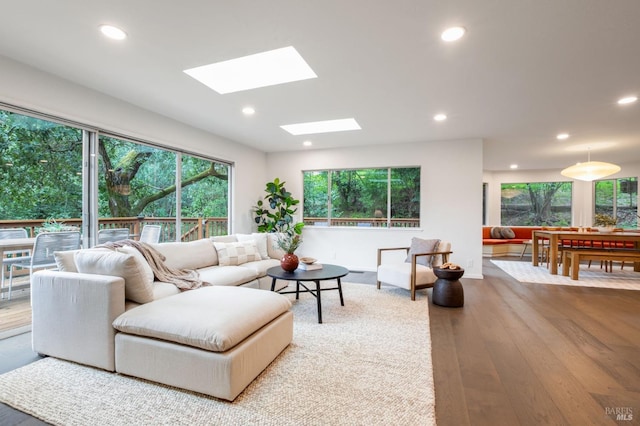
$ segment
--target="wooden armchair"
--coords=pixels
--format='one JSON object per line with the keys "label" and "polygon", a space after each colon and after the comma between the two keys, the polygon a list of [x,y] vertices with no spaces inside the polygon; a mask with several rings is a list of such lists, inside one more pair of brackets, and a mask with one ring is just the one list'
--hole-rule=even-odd
{"label": "wooden armchair", "polygon": [[[436,246],[435,250],[424,252],[415,252],[412,242],[412,247],[379,248],[377,252],[377,288],[380,289],[381,283],[387,284],[403,288],[409,290],[411,295],[411,300],[415,300],[416,290],[432,287],[437,278],[433,272],[432,267],[440,265],[449,261],[449,256],[452,252],[450,242],[439,241]],[[393,251],[400,251],[404,250],[407,255],[406,261],[384,262],[383,253]]]}

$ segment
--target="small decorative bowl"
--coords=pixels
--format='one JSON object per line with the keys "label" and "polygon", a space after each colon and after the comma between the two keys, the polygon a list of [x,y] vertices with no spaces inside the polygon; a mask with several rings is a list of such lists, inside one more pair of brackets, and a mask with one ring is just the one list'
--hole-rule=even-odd
{"label": "small decorative bowl", "polygon": [[302,257],[298,260],[303,263],[309,265],[310,265],[316,262],[317,260],[317,259],[310,257]]}

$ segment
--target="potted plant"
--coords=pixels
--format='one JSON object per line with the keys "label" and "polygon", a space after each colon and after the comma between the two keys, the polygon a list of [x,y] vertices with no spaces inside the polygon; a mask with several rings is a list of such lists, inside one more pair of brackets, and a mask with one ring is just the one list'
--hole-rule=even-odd
{"label": "potted plant", "polygon": [[37,233],[52,232],[58,232],[77,231],[79,227],[64,224],[64,222],[57,222],[54,218],[50,218],[43,222],[41,227],[37,228]]}
{"label": "potted plant", "polygon": [[278,235],[276,242],[277,246],[285,252],[285,254],[281,260],[281,265],[282,269],[288,272],[292,272],[299,266],[299,260],[295,252],[302,242],[302,237],[298,234],[283,233]]}
{"label": "potted plant", "polygon": [[601,214],[595,213],[594,226],[598,228],[601,231],[610,231],[614,228],[617,223],[617,218],[606,214]]}
{"label": "potted plant", "polygon": [[[282,182],[276,177],[273,182],[267,182],[265,192],[268,194],[262,199],[258,200],[256,206],[253,207],[255,216],[254,220],[258,226],[258,232],[278,232],[290,234],[301,234],[304,222],[294,223],[294,215],[297,211],[298,200],[292,197],[291,193],[287,191],[284,185],[287,182]],[[263,201],[267,200],[268,204]]]}

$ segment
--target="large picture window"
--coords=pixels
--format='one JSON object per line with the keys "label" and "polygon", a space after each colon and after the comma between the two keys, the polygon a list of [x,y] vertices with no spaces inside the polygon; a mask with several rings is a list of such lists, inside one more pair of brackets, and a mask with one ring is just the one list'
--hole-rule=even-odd
{"label": "large picture window", "polygon": [[22,220],[8,227],[26,227],[32,235],[44,219],[75,219],[73,225],[80,225],[82,206],[82,163],[83,133],[81,129],[0,109],[0,180],[2,187],[2,201],[0,205],[0,220]]}
{"label": "large picture window", "polygon": [[418,227],[420,220],[420,168],[414,167],[404,168],[383,168],[307,171],[303,172],[304,194],[303,208],[304,220],[307,225],[328,226],[388,227]]}
{"label": "large picture window", "polygon": [[525,183],[501,184],[501,224],[509,226],[569,226],[571,222],[572,194],[572,182],[541,182],[539,183]]}
{"label": "large picture window", "polygon": [[599,214],[606,214],[617,218],[617,227],[626,228],[637,228],[638,222],[638,210],[637,206],[638,192],[638,178],[627,178],[604,180],[594,182],[594,213]]}
{"label": "large picture window", "polygon": [[[0,227],[24,227],[31,236],[39,232],[44,222],[50,222],[55,225],[70,225],[82,230],[84,244],[93,244],[95,237],[92,229],[113,228],[129,228],[131,237],[136,238],[145,224],[162,225],[161,241],[191,240],[228,233],[230,164],[194,156],[175,150],[155,146],[150,143],[104,134],[83,124],[46,118],[37,113],[10,107],[11,110],[0,110],[0,178],[3,188],[3,201],[0,206]],[[89,166],[97,156],[97,171]]]}

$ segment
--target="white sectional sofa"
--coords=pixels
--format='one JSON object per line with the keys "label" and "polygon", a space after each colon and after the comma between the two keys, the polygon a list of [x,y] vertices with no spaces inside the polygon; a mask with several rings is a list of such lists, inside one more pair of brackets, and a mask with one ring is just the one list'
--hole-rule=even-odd
{"label": "white sectional sofa", "polygon": [[272,282],[265,272],[269,267],[278,265],[281,253],[273,247],[274,235],[260,234],[243,235],[239,234],[184,243],[163,243],[152,246],[166,257],[165,264],[173,268],[198,270],[202,280],[213,285],[181,292],[174,284],[156,281],[149,265],[138,251],[131,246],[113,250],[102,248],[56,253],[59,271],[41,271],[34,274],[32,284],[33,331],[32,336],[33,349],[38,353],[175,386],[232,401],[291,342],[293,334],[293,316],[290,310],[291,302],[285,297],[269,290]]}

